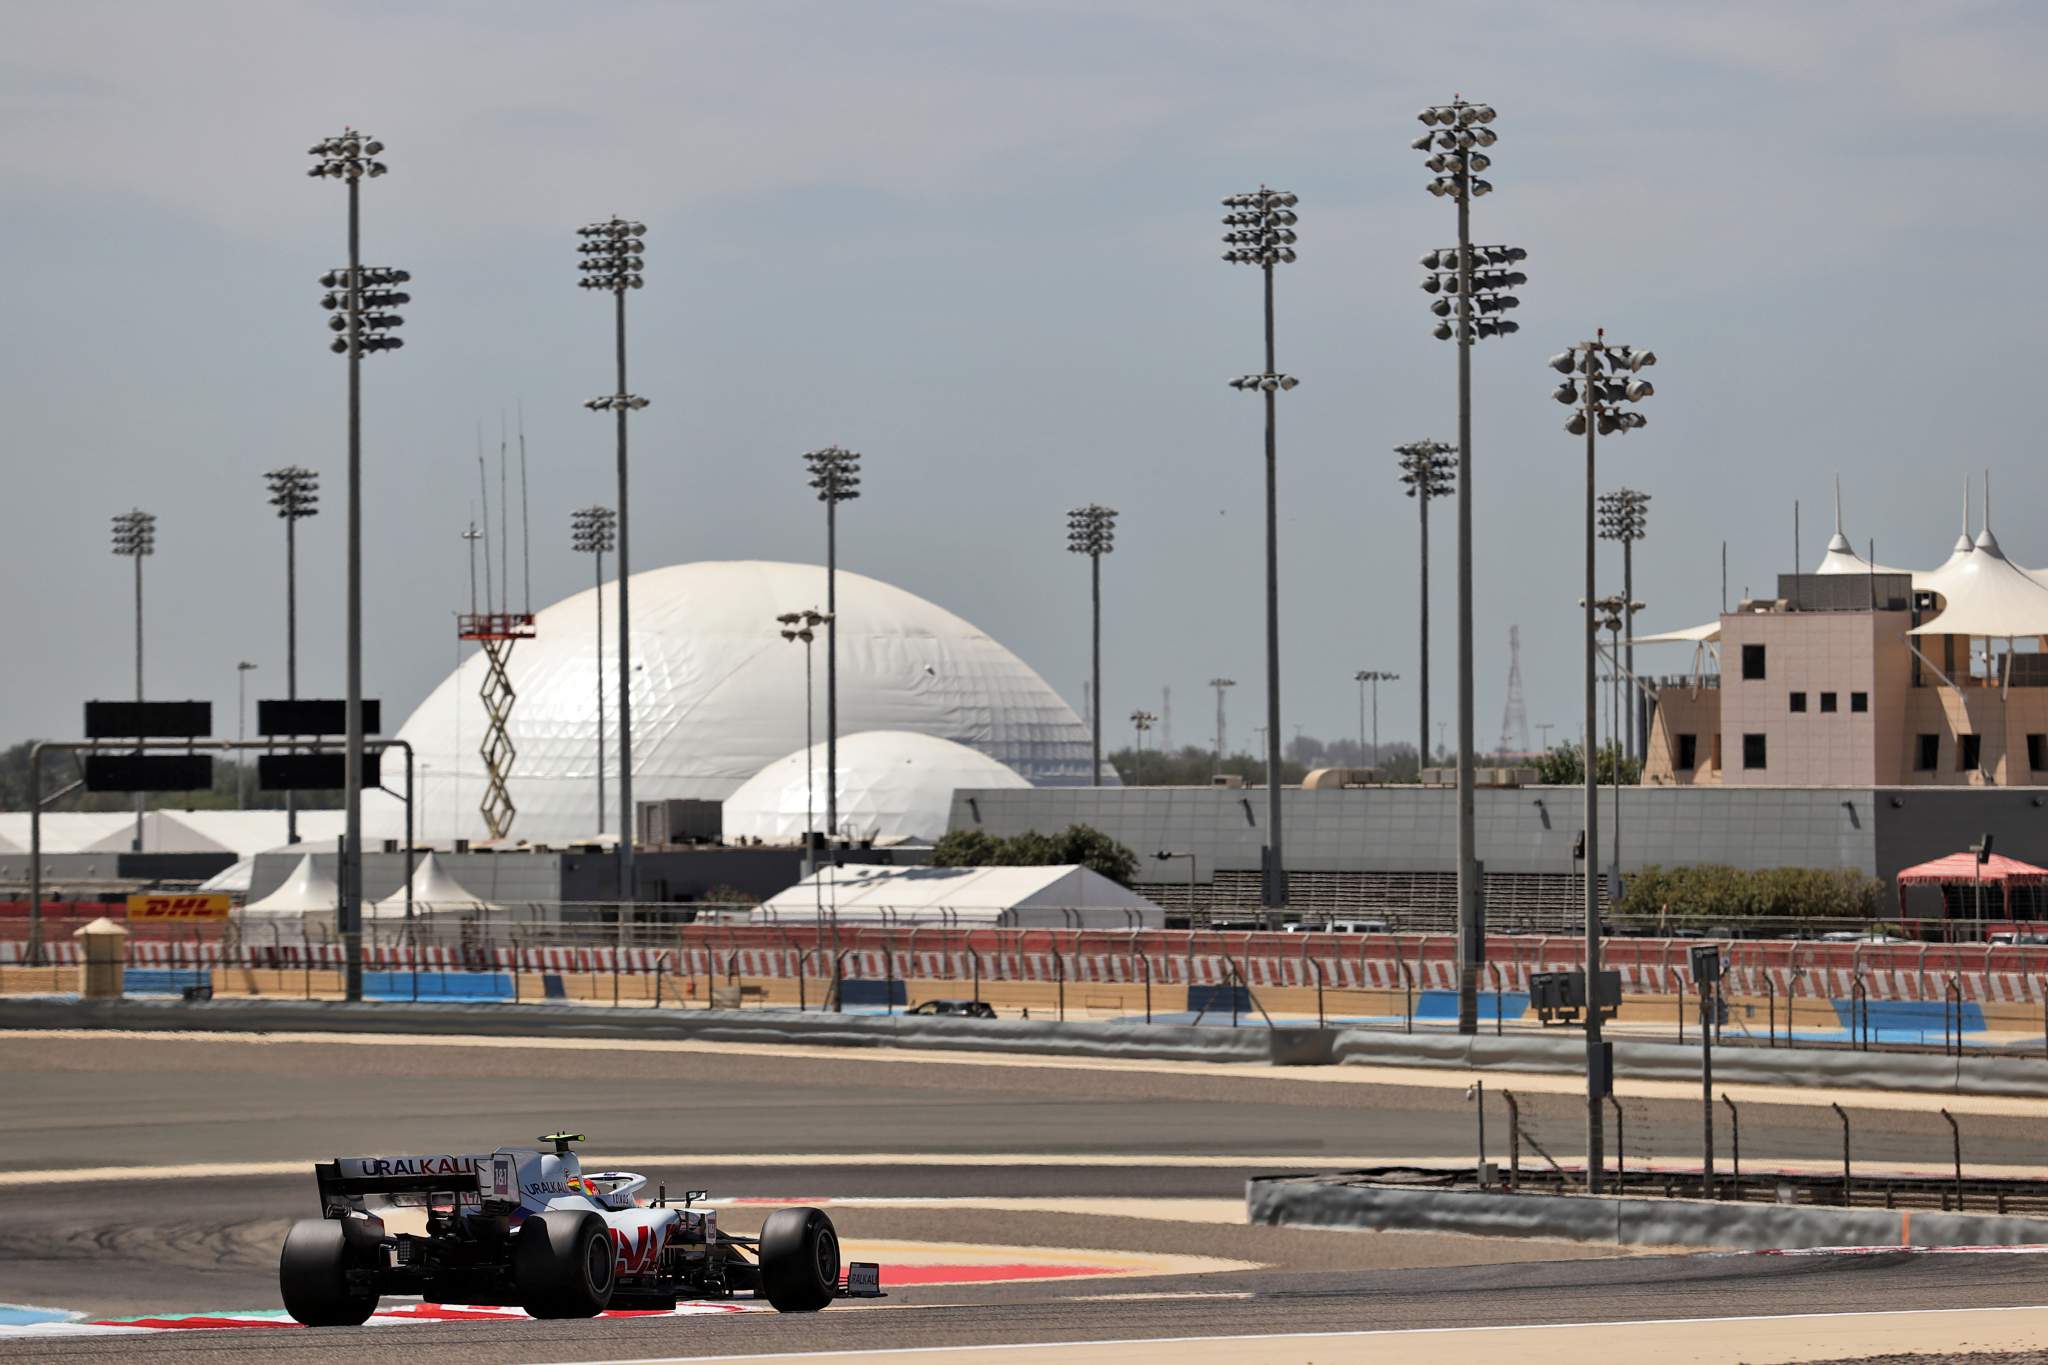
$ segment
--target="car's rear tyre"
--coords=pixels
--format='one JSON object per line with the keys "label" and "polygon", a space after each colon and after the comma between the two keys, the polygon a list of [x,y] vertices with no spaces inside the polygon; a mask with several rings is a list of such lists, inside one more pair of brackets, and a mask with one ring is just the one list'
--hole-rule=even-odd
{"label": "car's rear tyre", "polygon": [[765,1221],[758,1246],[761,1291],[779,1312],[814,1312],[828,1305],[836,1295],[840,1277],[840,1249],[835,1227],[824,1211],[806,1206],[775,1210]]}
{"label": "car's rear tyre", "polygon": [[280,1257],[279,1278],[284,1307],[295,1320],[307,1326],[355,1326],[365,1322],[378,1305],[378,1293],[351,1288],[346,1275],[358,1256],[350,1246],[341,1223],[331,1219],[309,1219],[296,1221],[287,1234]]}
{"label": "car's rear tyre", "polygon": [[600,1215],[591,1211],[550,1210],[525,1219],[516,1236],[512,1254],[513,1277],[521,1306],[535,1319],[588,1318],[607,1308],[616,1282],[616,1254],[609,1229]]}

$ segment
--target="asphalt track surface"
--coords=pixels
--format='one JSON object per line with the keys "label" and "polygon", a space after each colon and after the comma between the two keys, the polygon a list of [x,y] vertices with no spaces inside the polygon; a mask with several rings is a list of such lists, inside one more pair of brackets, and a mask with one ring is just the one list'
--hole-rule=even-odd
{"label": "asphalt track surface", "polygon": [[[0,1340],[0,1360],[191,1360],[208,1355],[315,1360],[544,1361],[1803,1313],[2016,1306],[2048,1302],[2048,1258],[2031,1256],[1623,1257],[1608,1249],[1439,1236],[1276,1229],[1148,1215],[1175,1202],[1240,1199],[1247,1175],[1376,1156],[1457,1158],[1473,1151],[1473,1107],[1456,1087],[1330,1084],[1271,1069],[982,1065],[955,1054],[938,1063],[869,1050],[818,1058],[762,1049],[624,1051],[605,1047],[530,1049],[387,1040],[315,1042],[0,1034],[0,1300],[114,1315],[275,1307],[275,1249],[290,1219],[314,1214],[311,1173],[25,1179],[25,1172],[310,1161],[337,1154],[478,1150],[565,1126],[590,1132],[589,1163],[627,1152],[675,1154],[643,1169],[671,1187],[791,1201],[889,1196],[936,1200],[926,1207],[839,1206],[832,1213],[853,1256],[864,1238],[1210,1255],[1256,1266],[1199,1275],[898,1288],[883,1305],[842,1304],[814,1317],[767,1313],[569,1323],[497,1322],[285,1332],[266,1330]],[[1828,1109],[1750,1103],[1741,1119],[1745,1164],[1840,1156],[1840,1128]],[[1889,1110],[1876,1098],[1854,1114],[1858,1160],[1941,1165],[1948,1129],[1937,1114]],[[1630,1155],[1692,1156],[1700,1136],[1698,1105],[1658,1099],[1627,1104]],[[2044,1161],[2037,1118],[2018,1114],[1965,1120],[1970,1160],[2027,1167]],[[1548,1148],[1577,1151],[1581,1110],[1569,1096],[1530,1097],[1523,1116]],[[1116,1217],[1043,1207],[1053,1195],[1098,1201]],[[721,1220],[745,1231],[761,1212],[739,1209]],[[735,1159],[752,1152],[798,1156],[771,1165]],[[1207,1165],[1147,1162],[1153,1156],[1199,1157]],[[1017,1207],[992,1211],[972,1201],[1005,1198]]]}

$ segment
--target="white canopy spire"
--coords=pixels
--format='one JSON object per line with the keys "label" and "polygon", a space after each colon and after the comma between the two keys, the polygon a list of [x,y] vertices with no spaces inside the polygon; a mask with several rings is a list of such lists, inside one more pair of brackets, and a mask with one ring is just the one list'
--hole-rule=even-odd
{"label": "white canopy spire", "polygon": [[1834,532],[1827,546],[1828,554],[1854,554],[1853,547],[1846,537],[1843,530],[1840,477],[1838,471],[1834,477]]}
{"label": "white canopy spire", "polygon": [[1990,471],[1986,468],[1983,496],[1984,509],[1983,526],[1975,541],[1975,549],[1979,552],[1986,553],[2003,558],[2002,551],[1991,528],[1991,504]]}

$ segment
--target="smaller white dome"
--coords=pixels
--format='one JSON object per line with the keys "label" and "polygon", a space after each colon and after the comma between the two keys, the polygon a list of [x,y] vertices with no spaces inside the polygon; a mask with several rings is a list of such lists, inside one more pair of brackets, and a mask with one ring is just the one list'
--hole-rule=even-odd
{"label": "smaller white dome", "polygon": [[[947,832],[954,792],[961,788],[1027,789],[1031,784],[1006,765],[964,745],[934,736],[906,731],[876,730],[841,736],[838,745],[838,813],[842,837],[879,843],[935,840]],[[806,827],[807,789],[806,750],[800,749],[764,767],[723,802],[723,835],[729,841],[755,837],[769,844],[800,844]],[[826,829],[826,744],[818,743],[809,750],[812,828]]]}

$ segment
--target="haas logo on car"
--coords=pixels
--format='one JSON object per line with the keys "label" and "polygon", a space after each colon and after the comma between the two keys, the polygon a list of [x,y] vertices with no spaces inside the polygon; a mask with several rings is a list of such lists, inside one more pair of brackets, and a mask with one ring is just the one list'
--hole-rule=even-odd
{"label": "haas logo on car", "polygon": [[615,1226],[610,1229],[617,1255],[617,1271],[621,1275],[650,1274],[656,1271],[672,1225],[664,1223],[655,1225],[641,1224],[630,1228]]}

